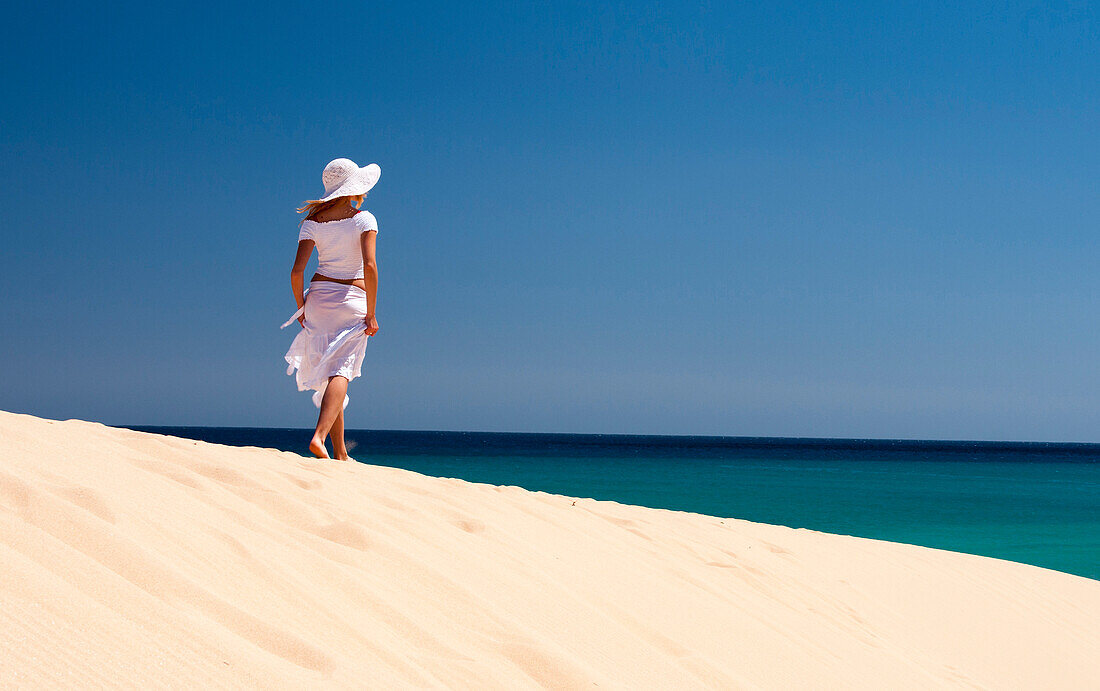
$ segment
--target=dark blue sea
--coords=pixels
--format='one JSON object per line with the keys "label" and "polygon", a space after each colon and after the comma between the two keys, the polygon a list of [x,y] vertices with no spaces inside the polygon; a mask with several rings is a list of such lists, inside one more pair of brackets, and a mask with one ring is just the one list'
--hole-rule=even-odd
{"label": "dark blue sea", "polygon": [[[1013,443],[487,433],[385,431],[348,431],[350,454],[359,461],[402,468],[431,475],[656,507],[909,543],[1012,560],[1100,579],[1100,444]],[[312,431],[283,429],[167,427],[135,427],[142,430],[232,445],[269,447],[302,453]]]}

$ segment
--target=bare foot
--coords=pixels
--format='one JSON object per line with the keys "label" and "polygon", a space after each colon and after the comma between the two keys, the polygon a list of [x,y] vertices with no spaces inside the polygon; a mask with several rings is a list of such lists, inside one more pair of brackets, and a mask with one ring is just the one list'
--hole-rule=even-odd
{"label": "bare foot", "polygon": [[315,436],[310,440],[309,448],[316,458],[325,459],[330,458],[328,454],[322,439],[320,439]]}

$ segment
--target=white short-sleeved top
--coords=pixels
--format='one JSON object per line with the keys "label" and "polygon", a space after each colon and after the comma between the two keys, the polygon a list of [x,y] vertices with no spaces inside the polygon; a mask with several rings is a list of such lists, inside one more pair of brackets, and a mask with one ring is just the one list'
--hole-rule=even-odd
{"label": "white short-sleeved top", "polygon": [[378,226],[375,217],[367,211],[361,211],[355,215],[346,219],[323,222],[308,220],[302,222],[298,241],[311,240],[315,243],[319,260],[317,272],[327,277],[341,279],[364,278],[363,258],[360,242],[362,233],[368,231],[378,231]]}

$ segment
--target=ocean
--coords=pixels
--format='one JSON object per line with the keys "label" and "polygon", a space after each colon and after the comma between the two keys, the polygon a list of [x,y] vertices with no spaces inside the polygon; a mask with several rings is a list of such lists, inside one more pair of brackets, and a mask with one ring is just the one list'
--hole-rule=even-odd
{"label": "ocean", "polygon": [[[346,431],[351,456],[362,462],[407,469],[424,474],[669,509],[922,545],[1022,562],[1100,580],[1100,444],[913,441],[393,431]],[[313,430],[191,427],[133,427],[140,430],[239,446],[261,446],[302,453]]]}

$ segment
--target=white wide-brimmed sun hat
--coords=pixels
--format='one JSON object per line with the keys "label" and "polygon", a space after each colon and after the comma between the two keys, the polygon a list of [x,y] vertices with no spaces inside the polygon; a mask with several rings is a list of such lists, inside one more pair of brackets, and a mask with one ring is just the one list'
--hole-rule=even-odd
{"label": "white wide-brimmed sun hat", "polygon": [[325,196],[318,200],[322,202],[345,196],[356,196],[366,194],[377,182],[380,177],[380,167],[376,164],[369,164],[360,168],[356,163],[346,158],[337,158],[328,163],[323,170],[322,179],[325,189]]}

